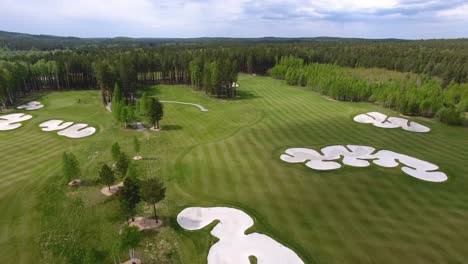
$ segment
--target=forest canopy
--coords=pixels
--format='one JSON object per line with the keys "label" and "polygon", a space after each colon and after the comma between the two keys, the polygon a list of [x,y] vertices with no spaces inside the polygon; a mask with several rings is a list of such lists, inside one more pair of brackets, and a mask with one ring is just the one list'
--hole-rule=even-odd
{"label": "forest canopy", "polygon": [[[5,107],[14,105],[20,97],[36,91],[82,89],[100,89],[104,104],[111,101],[113,88],[118,82],[124,100],[129,101],[139,89],[152,84],[184,84],[192,86],[194,90],[202,91],[208,95],[223,98],[236,98],[237,72],[261,74],[271,73],[273,77],[286,80],[289,84],[306,86],[340,100],[377,102],[406,114],[436,117],[448,123],[461,123],[459,118],[448,118],[447,115],[463,115],[467,110],[468,56],[468,40],[421,40],[417,41],[344,39],[323,38],[311,39],[283,39],[279,38],[245,39],[202,38],[198,39],[87,39],[38,36],[0,32],[0,106]],[[407,74],[383,79],[391,70]],[[390,70],[384,74],[377,72],[376,68]],[[374,69],[367,72],[363,69]]]}

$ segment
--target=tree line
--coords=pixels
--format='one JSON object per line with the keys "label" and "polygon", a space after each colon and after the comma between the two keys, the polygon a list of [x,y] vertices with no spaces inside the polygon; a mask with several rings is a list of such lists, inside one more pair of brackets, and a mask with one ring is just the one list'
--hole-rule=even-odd
{"label": "tree line", "polygon": [[172,49],[111,49],[94,49],[75,51],[38,52],[26,53],[22,52],[5,60],[0,60],[0,104],[4,107],[16,104],[17,99],[32,92],[47,90],[94,89],[101,89],[103,103],[106,104],[112,100],[112,93],[115,82],[120,85],[122,94],[126,101],[132,100],[137,90],[148,85],[159,84],[181,84],[192,85],[195,90],[204,91],[207,95],[228,98],[235,98],[238,66],[236,60],[224,51]]}
{"label": "tree line", "polygon": [[440,79],[442,89],[453,83],[468,83],[468,40],[459,40],[391,41],[341,40],[317,41],[273,42],[255,42],[251,40],[223,42],[212,42],[192,44],[185,42],[170,42],[174,45],[153,47],[113,46],[89,46],[71,49],[40,51],[36,50],[24,51],[0,49],[0,106],[13,105],[20,96],[40,90],[83,89],[100,89],[103,96],[103,103],[110,102],[115,81],[119,83],[124,97],[130,100],[136,90],[146,85],[159,84],[182,84],[191,85],[194,90],[202,91],[211,96],[231,98],[236,96],[235,84],[238,72],[266,74],[269,69],[278,64],[281,57],[292,56],[302,59],[306,64],[330,64],[354,68],[383,68],[396,71],[422,74]]}
{"label": "tree line", "polygon": [[406,115],[413,115],[429,117],[437,117],[443,122],[455,125],[459,125],[465,122],[465,112],[468,112],[468,83],[458,83],[453,81],[443,89],[441,81],[426,75],[408,74],[397,73],[385,70],[357,68],[346,68],[335,65],[314,63],[306,64],[303,59],[290,56],[281,58],[277,65],[270,70],[270,75],[275,78],[285,80],[289,85],[307,86],[320,93],[341,101],[362,101],[379,103],[386,107],[394,109]]}

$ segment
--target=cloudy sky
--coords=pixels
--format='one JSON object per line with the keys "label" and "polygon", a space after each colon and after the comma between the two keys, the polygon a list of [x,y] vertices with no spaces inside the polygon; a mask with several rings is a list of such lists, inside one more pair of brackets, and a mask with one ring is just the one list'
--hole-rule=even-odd
{"label": "cloudy sky", "polygon": [[133,37],[210,37],[218,36],[227,37],[258,37],[267,36],[290,37],[304,37],[327,36],[375,38],[405,38],[409,39],[432,38],[453,38],[468,37],[468,0],[292,0],[286,1],[276,0],[92,0],[0,0],[0,30],[40,34],[49,34],[65,36],[100,37],[126,36]]}

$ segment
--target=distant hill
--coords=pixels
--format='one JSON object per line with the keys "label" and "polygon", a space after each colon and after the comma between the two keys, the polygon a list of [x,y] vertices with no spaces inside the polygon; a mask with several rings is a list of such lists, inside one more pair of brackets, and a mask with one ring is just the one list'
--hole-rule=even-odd
{"label": "distant hill", "polygon": [[179,43],[187,45],[226,44],[253,43],[303,42],[312,41],[404,41],[396,39],[369,39],[349,38],[327,37],[301,38],[264,37],[262,38],[230,38],[224,37],[178,38],[132,38],[126,37],[104,38],[91,38],[65,37],[49,35],[36,35],[4,31],[0,31],[0,47],[4,47],[15,50],[28,50],[34,48],[41,50],[63,49],[68,48],[75,48],[83,46],[105,46],[109,45],[124,46],[154,46],[167,45]]}
{"label": "distant hill", "polygon": [[[36,35],[21,33],[2,31],[0,29],[0,48],[8,48],[14,50],[29,50],[33,48],[40,50],[69,49],[87,46],[127,46],[150,47],[165,45],[175,45],[179,44],[186,45],[232,45],[258,43],[277,43],[300,42],[394,42],[409,42],[413,40],[396,39],[394,38],[380,39],[347,38],[320,36],[321,37],[315,37],[290,38],[269,36],[258,38],[241,38],[219,37],[181,38],[132,38],[123,36],[112,38],[82,38],[70,36],[66,37],[49,35]],[[459,39],[455,41],[462,41],[465,43],[468,39]],[[443,40],[426,40],[423,42],[430,41],[445,41]]]}

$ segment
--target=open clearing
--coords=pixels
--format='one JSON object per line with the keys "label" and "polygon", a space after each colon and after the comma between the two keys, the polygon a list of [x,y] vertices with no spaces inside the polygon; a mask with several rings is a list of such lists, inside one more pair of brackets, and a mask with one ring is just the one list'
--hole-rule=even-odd
{"label": "open clearing", "polygon": [[[142,178],[155,175],[163,178],[167,186],[167,199],[160,205],[159,214],[166,226],[144,241],[155,243],[161,239],[174,242],[178,263],[205,264],[214,238],[209,234],[212,226],[196,231],[187,231],[176,224],[176,217],[185,208],[193,206],[240,208],[255,221],[249,232],[263,233],[293,251],[306,263],[462,263],[467,261],[468,220],[468,129],[448,126],[428,119],[411,118],[419,123],[431,128],[431,133],[409,133],[400,129],[379,129],[354,122],[352,118],[361,113],[380,112],[390,116],[398,116],[395,112],[367,103],[334,103],[309,90],[287,86],[284,82],[265,77],[239,75],[239,99],[230,101],[209,98],[186,87],[161,85],[149,90],[161,100],[168,99],[183,102],[198,102],[210,111],[203,114],[198,108],[167,104],[161,132],[124,130],[115,121],[103,105],[98,91],[54,92],[40,98],[31,98],[47,105],[17,130],[0,131],[1,152],[15,155],[2,155],[0,163],[0,252],[4,263],[35,263],[48,257],[41,255],[40,243],[55,234],[82,233],[80,244],[108,253],[124,219],[117,214],[118,202],[101,194],[102,185],[71,187],[59,181],[62,151],[72,151],[80,161],[84,180],[95,179],[101,162],[111,162],[110,146],[117,140],[124,151],[133,157],[132,136],[137,136],[142,143],[140,154],[144,159],[137,162]],[[366,168],[346,167],[326,172],[313,170],[302,165],[283,162],[279,157],[287,148],[301,147],[319,150],[327,146],[348,144],[371,146],[379,150],[386,149],[435,164],[450,178],[444,183],[432,183],[405,176],[401,170],[372,166]],[[100,131],[76,144],[75,140],[42,131],[38,125],[53,118],[76,123],[84,122]],[[151,217],[151,208],[143,208],[141,216]],[[137,248],[138,259],[146,257],[143,248]],[[102,263],[111,263],[112,259],[105,259]],[[76,104],[78,97],[84,103]]]}

